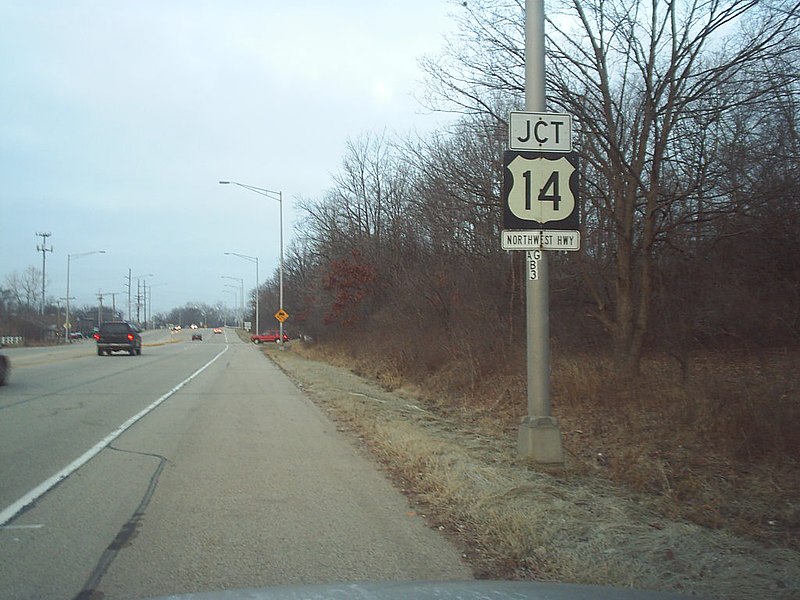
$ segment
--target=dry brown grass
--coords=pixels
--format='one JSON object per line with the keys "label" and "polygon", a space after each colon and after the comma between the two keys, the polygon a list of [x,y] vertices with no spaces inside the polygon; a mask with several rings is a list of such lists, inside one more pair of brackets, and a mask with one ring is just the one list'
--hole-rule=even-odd
{"label": "dry brown grass", "polygon": [[[731,525],[713,529],[681,519],[680,504],[663,491],[677,486],[670,455],[653,458],[644,450],[622,452],[645,433],[616,434],[618,422],[638,428],[640,422],[653,430],[658,421],[653,417],[625,416],[651,413],[646,409],[619,410],[620,397],[577,417],[561,416],[570,458],[565,469],[557,473],[536,471],[514,457],[516,418],[508,407],[506,386],[518,385],[505,375],[493,390],[494,411],[470,409],[478,400],[465,397],[447,402],[439,395],[424,397],[417,386],[401,386],[391,391],[352,372],[298,356],[299,350],[280,352],[270,347],[263,349],[338,421],[340,429],[350,431],[381,459],[410,497],[418,500],[434,526],[459,539],[478,576],[543,579],[681,591],[713,597],[743,599],[800,597],[800,555],[791,548],[767,547],[754,536],[740,536]],[[573,363],[572,403],[560,402],[577,410],[590,405],[596,385],[608,383],[599,364],[593,372]],[[655,473],[646,480],[652,491],[636,492],[634,484],[614,485],[627,477],[623,464]],[[346,353],[307,352],[347,366]]]}
{"label": "dry brown grass", "polygon": [[557,362],[554,377],[554,401],[570,451],[587,469],[597,470],[615,482],[648,496],[665,514],[715,528],[726,528],[770,544],[800,548],[800,478],[798,469],[800,454],[800,384],[798,370],[800,352],[765,355],[707,355],[695,361],[693,375],[683,384],[667,359],[656,357],[646,360],[642,377],[635,381],[616,379],[605,361],[562,357]]}
{"label": "dry brown grass", "polygon": [[[641,377],[631,382],[615,375],[609,357],[555,353],[552,367],[552,403],[555,416],[559,418],[571,467],[575,472],[597,474],[636,493],[667,516],[747,535],[763,543],[800,549],[800,351],[772,350],[758,353],[709,353],[695,357],[688,381],[682,382],[679,365],[668,357],[654,356],[644,360]],[[351,370],[389,390],[397,390],[422,398],[430,409],[493,435],[514,437],[527,403],[522,358],[499,365],[488,365],[478,378],[461,364],[439,359],[435,369],[421,370],[382,345],[383,353],[367,344],[360,344],[358,354],[348,349],[313,346],[305,348],[307,354]]]}

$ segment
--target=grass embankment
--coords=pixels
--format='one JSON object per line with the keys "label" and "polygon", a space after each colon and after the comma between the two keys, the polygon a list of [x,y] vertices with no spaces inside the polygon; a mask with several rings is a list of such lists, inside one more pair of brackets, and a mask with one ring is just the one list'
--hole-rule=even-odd
{"label": "grass embankment", "polygon": [[340,426],[356,435],[382,462],[437,527],[460,540],[479,577],[530,578],[681,591],[721,598],[800,598],[800,557],[797,538],[800,490],[797,468],[797,368],[797,356],[787,351],[756,360],[746,357],[708,357],[695,363],[694,374],[685,384],[677,384],[666,362],[655,360],[645,363],[644,376],[632,384],[614,378],[604,361],[587,357],[553,360],[553,405],[564,435],[567,463],[560,471],[540,471],[515,458],[516,429],[525,407],[523,383],[512,374],[495,373],[492,377],[474,378],[456,370],[440,369],[428,376],[426,386],[407,383],[395,369],[318,347],[294,345],[286,353],[266,346],[266,352],[335,417]]}

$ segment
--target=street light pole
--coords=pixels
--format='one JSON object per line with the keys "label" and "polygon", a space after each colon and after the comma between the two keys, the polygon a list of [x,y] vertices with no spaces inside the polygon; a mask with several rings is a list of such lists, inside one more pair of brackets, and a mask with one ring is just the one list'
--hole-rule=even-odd
{"label": "street light pole", "polygon": [[240,282],[241,295],[241,305],[240,309],[241,321],[241,326],[244,330],[244,287],[243,285],[244,279],[230,276],[223,275],[222,278],[232,279]]}
{"label": "street light pole", "polygon": [[259,325],[259,261],[258,257],[249,256],[233,252],[225,252],[224,255],[233,255],[255,263],[256,269],[256,278],[255,301],[255,334],[261,333]]}
{"label": "street light pole", "polygon": [[70,272],[71,260],[94,254],[104,254],[105,250],[97,250],[75,254],[67,254],[67,273],[66,296],[65,301],[66,301],[65,324],[66,336],[71,344],[71,339],[70,335],[71,331],[70,314]]}
{"label": "street light pole", "polygon": [[[235,306],[237,294],[236,292],[230,289],[226,289],[228,290],[223,290],[222,289],[223,293],[229,294],[233,294],[234,299],[233,301]],[[227,327],[227,307],[225,307],[224,322],[224,326]],[[225,284],[227,288],[228,287],[232,287],[233,286],[229,286],[229,284]]]}
{"label": "street light pole", "polygon": [[[234,295],[234,311],[236,311],[236,304],[241,304],[236,300],[239,300],[240,294],[238,287],[232,284],[225,284],[225,287],[232,288],[228,291]],[[242,318],[241,313],[236,320],[236,327],[242,327]]]}
{"label": "street light pole", "polygon": [[[549,295],[549,275],[547,251],[542,251],[538,266],[538,279],[527,278],[526,284],[527,398],[527,415],[520,425],[518,435],[518,454],[541,464],[563,464],[564,458],[562,437],[557,420],[551,413],[550,384]],[[546,111],[545,24],[544,0],[525,0],[525,109],[531,112],[542,112]]]}
{"label": "street light pole", "polygon": [[[219,184],[226,185],[232,184],[262,195],[279,202],[280,252],[279,277],[279,312],[284,313],[284,304],[283,282],[284,266],[284,249],[283,226],[283,210],[282,191],[274,191],[233,181],[219,181]],[[279,345],[282,350],[284,347],[284,335],[283,320],[279,320]]]}

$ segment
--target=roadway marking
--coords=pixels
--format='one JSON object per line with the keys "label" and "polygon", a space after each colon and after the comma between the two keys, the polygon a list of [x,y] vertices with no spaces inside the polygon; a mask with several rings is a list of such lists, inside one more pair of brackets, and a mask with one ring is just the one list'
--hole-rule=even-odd
{"label": "roadway marking", "polygon": [[22,497],[0,512],[0,529],[21,511],[93,458],[124,432],[174,394],[210,366],[228,350],[229,346],[227,346],[209,361],[169,391],[140,412],[130,418],[115,430],[69,465],[34,488]]}

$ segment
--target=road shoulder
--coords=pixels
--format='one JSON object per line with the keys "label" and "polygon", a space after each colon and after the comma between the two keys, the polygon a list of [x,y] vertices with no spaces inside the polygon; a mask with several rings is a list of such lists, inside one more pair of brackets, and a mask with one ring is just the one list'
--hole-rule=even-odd
{"label": "road shoulder", "polygon": [[121,550],[95,591],[110,599],[289,584],[371,580],[470,579],[471,571],[454,546],[428,527],[374,465],[359,455],[315,404],[252,345],[234,344],[225,356],[159,408],[158,417],[144,420],[121,439],[117,445],[128,450],[162,455],[168,461],[135,537]]}
{"label": "road shoulder", "polygon": [[304,358],[296,352],[265,347],[264,352],[289,375],[349,434],[397,477],[398,484],[409,497],[426,505],[431,525],[459,539],[479,577],[537,579],[671,591],[740,599],[762,598],[766,592],[777,598],[792,598],[800,595],[800,554],[787,549],[769,548],[727,533],[669,519],[649,509],[644,498],[612,486],[601,478],[572,473],[569,468],[555,472],[539,471],[516,458],[512,433],[504,437],[435,413],[413,395],[390,392],[342,368]]}

